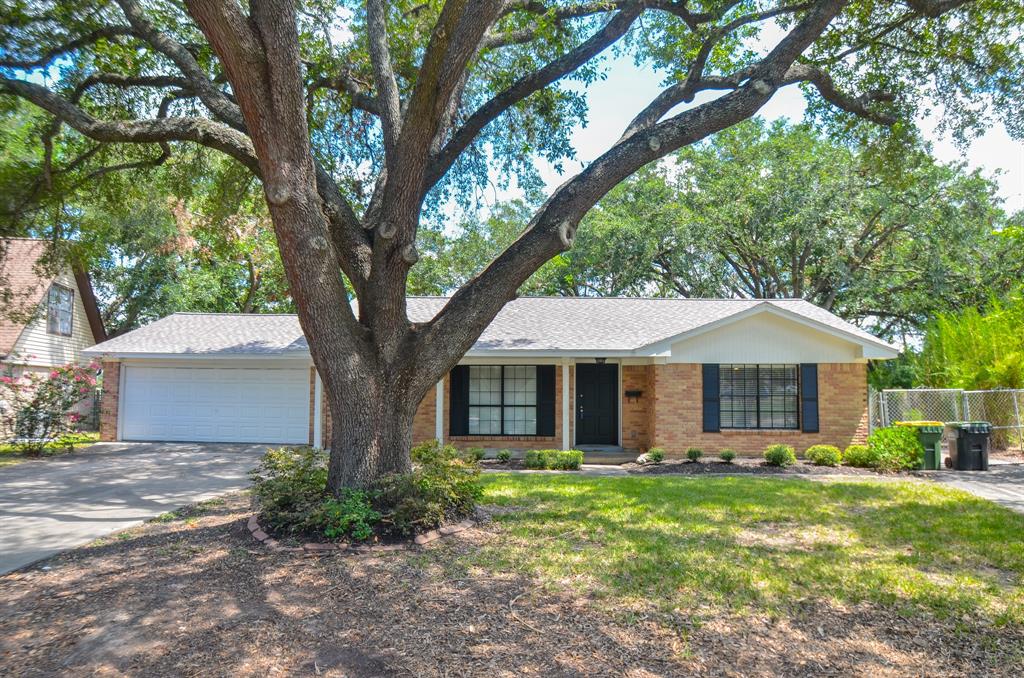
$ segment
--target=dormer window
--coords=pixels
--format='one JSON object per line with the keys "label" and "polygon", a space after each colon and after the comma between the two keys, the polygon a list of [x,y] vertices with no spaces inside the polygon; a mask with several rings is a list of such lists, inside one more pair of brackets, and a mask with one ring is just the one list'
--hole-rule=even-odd
{"label": "dormer window", "polygon": [[73,304],[74,296],[73,290],[58,284],[53,284],[48,293],[47,333],[63,336],[70,336],[72,332]]}

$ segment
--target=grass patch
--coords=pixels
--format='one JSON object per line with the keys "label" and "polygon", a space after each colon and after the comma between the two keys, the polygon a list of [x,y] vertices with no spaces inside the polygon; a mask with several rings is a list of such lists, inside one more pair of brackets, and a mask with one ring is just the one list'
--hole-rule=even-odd
{"label": "grass patch", "polygon": [[[78,432],[65,435],[45,445],[43,452],[43,456],[54,456],[67,453],[69,448],[78,449],[91,445],[99,441],[99,432]],[[0,444],[0,467],[19,463],[33,457],[25,456],[15,444]]]}
{"label": "grass patch", "polygon": [[870,602],[890,606],[908,614],[985,618],[996,624],[1024,624],[1024,542],[1009,536],[1024,533],[1024,517],[963,492],[928,483],[868,482],[813,482],[794,479],[546,476],[491,474],[485,478],[485,502],[522,508],[494,518],[504,536],[461,556],[460,566],[470,573],[515,571],[545,586],[572,590],[602,599],[615,606],[652,603],[667,611],[711,606],[736,612],[787,613],[809,598],[842,603]]}

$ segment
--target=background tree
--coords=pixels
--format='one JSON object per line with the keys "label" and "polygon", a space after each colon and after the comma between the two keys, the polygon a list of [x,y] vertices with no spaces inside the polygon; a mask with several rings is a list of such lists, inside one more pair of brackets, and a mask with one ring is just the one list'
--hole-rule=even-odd
{"label": "background tree", "polygon": [[[961,166],[939,164],[923,151],[909,152],[898,172],[871,154],[831,140],[805,125],[766,124],[759,120],[742,123],[673,156],[670,161],[647,167],[612,190],[587,217],[573,250],[531,280],[532,288],[555,294],[759,298],[802,297],[886,337],[901,338],[918,334],[933,314],[985,302],[987,290],[1017,279],[1021,263],[1012,261],[1012,226],[1001,208],[994,182]],[[483,224],[507,231],[500,217]]]}
{"label": "background tree", "polygon": [[[0,114],[0,139],[4,152],[0,161],[0,181],[5,188],[0,215],[0,236],[42,237],[54,243],[46,262],[74,260],[90,272],[107,332],[113,336],[175,311],[278,312],[294,310],[259,186],[252,173],[231,160],[197,147],[126,170],[131,159],[115,157],[120,149],[139,150],[133,147],[105,146],[105,158],[87,150],[79,163],[69,162],[57,173],[46,165],[74,156],[82,139],[77,135],[56,135],[44,150],[33,136],[46,133],[49,123],[45,116],[23,104]],[[107,171],[104,162],[115,162],[116,171]]]}
{"label": "background tree", "polygon": [[[648,163],[752,117],[781,87],[804,86],[817,122],[854,139],[875,136],[879,125],[890,128],[893,141],[913,137],[909,124],[929,99],[942,102],[951,125],[965,135],[986,125],[994,111],[1019,135],[1022,7],[999,0],[909,0],[899,3],[835,0],[788,2],[652,0],[561,4],[519,0],[456,0],[416,3],[253,0],[244,8],[232,0],[139,3],[135,0],[51,1],[2,9],[0,92],[28,100],[94,144],[146,144],[157,154],[186,141],[220,150],[260,178],[298,316],[327,391],[334,427],[329,477],[331,489],[372,484],[384,473],[408,470],[412,417],[421,398],[454,365],[518,288],[545,262],[572,246],[580,219],[606,192]],[[569,77],[586,83],[599,75],[597,57],[615,44],[631,50],[640,61],[665,72],[665,87],[595,161],[548,195],[517,239],[457,292],[431,322],[414,324],[406,317],[406,278],[417,261],[416,236],[421,220],[497,177],[535,191],[539,186],[532,161],[539,155],[557,163],[572,154],[567,131],[585,113],[580,95],[558,83]],[[779,28],[777,40],[763,32],[766,25]],[[348,288],[357,296],[355,308],[346,303]]]}

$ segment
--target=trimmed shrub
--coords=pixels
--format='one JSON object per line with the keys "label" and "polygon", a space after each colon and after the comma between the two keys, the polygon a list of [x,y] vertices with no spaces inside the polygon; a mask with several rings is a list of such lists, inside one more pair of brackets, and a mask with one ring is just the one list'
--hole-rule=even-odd
{"label": "trimmed shrub", "polygon": [[576,450],[563,450],[548,449],[544,450],[531,450],[526,453],[524,460],[524,467],[531,469],[554,470],[574,470],[579,469],[583,462],[584,455],[582,451]]}
{"label": "trimmed shrub", "polygon": [[646,455],[649,462],[657,464],[663,462],[665,457],[665,452],[663,448],[657,447],[652,447],[647,451]]}
{"label": "trimmed shrub", "polygon": [[584,453],[579,450],[557,450],[556,453],[553,468],[561,470],[575,470],[580,468],[584,460]]}
{"label": "trimmed shrub", "polygon": [[731,449],[724,449],[719,453],[719,457],[726,463],[732,463],[736,456],[737,456],[735,451]]}
{"label": "trimmed shrub", "polygon": [[699,448],[693,447],[687,448],[686,454],[687,458],[692,462],[697,462],[703,455],[703,451]]}
{"label": "trimmed shrub", "polygon": [[340,499],[327,498],[320,506],[319,525],[326,537],[333,539],[349,536],[354,539],[362,541],[372,537],[374,526],[381,516],[372,506],[369,493],[353,490],[346,490]]}
{"label": "trimmed shrub", "polygon": [[814,445],[807,449],[805,453],[806,458],[816,465],[823,466],[839,466],[842,459],[842,453],[837,447],[829,445]]}
{"label": "trimmed shrub", "polygon": [[496,456],[497,460],[501,463],[509,463],[511,459],[511,453],[509,450],[505,449],[498,452]]}
{"label": "trimmed shrub", "polygon": [[446,520],[464,517],[472,512],[482,493],[478,464],[464,459],[455,447],[431,442],[412,449],[413,470],[409,473],[389,475],[370,491],[344,490],[336,498],[326,492],[328,454],[321,450],[305,447],[285,447],[267,451],[257,468],[250,473],[264,524],[276,531],[295,535],[366,540],[375,533],[405,535],[437,527]]}
{"label": "trimmed shrub", "polygon": [[323,450],[306,447],[283,447],[268,450],[262,458],[259,465],[249,473],[253,483],[253,491],[258,500],[262,521],[266,525],[280,531],[291,533],[319,533],[323,516],[320,508],[329,497],[325,494],[328,456]]}
{"label": "trimmed shrub", "polygon": [[767,446],[763,453],[764,458],[769,465],[781,467],[785,467],[796,463],[796,455],[793,447],[785,444],[774,444]]}
{"label": "trimmed shrub", "polygon": [[847,447],[843,454],[842,461],[847,466],[863,468],[874,468],[877,464],[877,460],[870,450],[868,446],[864,445],[855,444]]}
{"label": "trimmed shrub", "polygon": [[407,535],[435,528],[446,521],[465,517],[473,511],[483,491],[479,481],[480,469],[476,462],[467,461],[453,445],[441,445],[435,440],[412,448],[413,472],[386,476],[374,489],[373,508],[380,513],[379,529],[386,534]]}
{"label": "trimmed shrub", "polygon": [[881,470],[890,471],[918,468],[922,462],[924,450],[919,441],[915,430],[911,427],[894,426],[877,429],[871,433],[868,439],[868,447],[876,463],[875,467]]}
{"label": "trimmed shrub", "polygon": [[472,447],[464,450],[462,454],[463,458],[467,461],[474,463],[481,461],[484,457],[484,449],[480,447]]}
{"label": "trimmed shrub", "polygon": [[523,463],[526,468],[531,469],[547,469],[547,454],[548,450],[528,450],[524,457]]}

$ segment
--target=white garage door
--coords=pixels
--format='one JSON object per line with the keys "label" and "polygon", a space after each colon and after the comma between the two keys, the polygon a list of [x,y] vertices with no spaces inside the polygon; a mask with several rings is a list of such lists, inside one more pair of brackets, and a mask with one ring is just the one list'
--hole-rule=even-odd
{"label": "white garage door", "polygon": [[122,429],[121,438],[127,440],[284,443],[307,443],[308,437],[310,393],[308,368],[201,368],[125,366],[123,390],[120,396]]}

